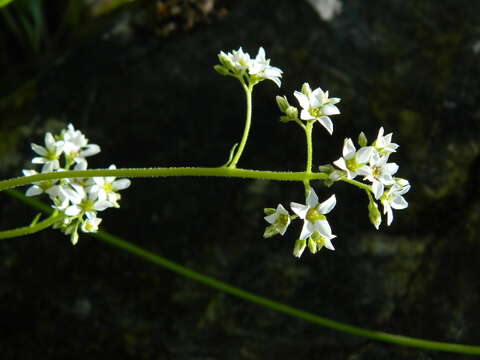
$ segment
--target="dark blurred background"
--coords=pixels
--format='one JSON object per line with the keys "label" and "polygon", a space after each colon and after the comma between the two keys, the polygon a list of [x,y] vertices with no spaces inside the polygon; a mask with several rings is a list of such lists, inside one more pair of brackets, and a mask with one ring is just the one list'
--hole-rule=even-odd
{"label": "dark blurred background", "polygon": [[[394,135],[394,141],[402,147],[390,158],[401,166],[398,175],[410,180],[409,209],[395,212],[393,225],[376,231],[368,222],[366,195],[347,184],[316,188],[321,199],[336,193],[337,205],[329,218],[336,235],[336,252],[305,253],[299,261],[291,255],[299,226],[293,226],[285,236],[263,240],[263,208],[303,200],[302,184],[214,178],[136,179],[121,199],[121,208],[104,212],[103,229],[196,270],[245,289],[333,319],[368,328],[441,341],[480,344],[480,229],[479,180],[480,170],[480,2],[458,0],[378,1],[196,0],[130,1],[120,0],[16,0],[0,11],[0,178],[19,176],[23,168],[32,168],[30,142],[42,143],[45,131],[57,132],[71,122],[103,150],[89,161],[90,167],[209,166],[225,164],[231,146],[241,138],[244,118],[244,97],[238,82],[213,72],[219,50],[229,51],[241,46],[252,55],[263,45],[272,64],[285,70],[281,90],[269,81],[255,87],[252,133],[239,166],[245,168],[297,171],[304,169],[305,147],[303,133],[293,124],[280,124],[275,95],[291,95],[305,80],[341,99],[341,115],[333,117],[335,129],[333,137],[318,127],[314,133],[314,166],[330,162],[340,157],[344,137],[355,137],[363,130],[372,141],[381,125]],[[458,359],[467,357],[406,348],[374,342],[311,325],[222,294],[114,249],[84,234],[76,247],[59,231],[47,230],[39,234],[0,242],[0,352],[2,359],[378,359]],[[5,229],[28,224],[36,211],[0,193],[0,228]]]}

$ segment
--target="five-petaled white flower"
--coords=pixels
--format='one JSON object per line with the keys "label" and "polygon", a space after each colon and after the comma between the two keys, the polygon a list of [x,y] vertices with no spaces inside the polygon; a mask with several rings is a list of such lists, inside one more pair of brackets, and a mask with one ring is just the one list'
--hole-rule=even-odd
{"label": "five-petaled white flower", "polygon": [[279,204],[276,209],[268,209],[272,213],[264,217],[267,222],[272,224],[265,229],[264,237],[270,237],[278,233],[283,236],[291,222],[291,217],[287,210],[280,204]]}
{"label": "five-petaled white flower", "polygon": [[391,142],[392,137],[393,133],[390,133],[386,135],[383,135],[384,131],[383,127],[381,127],[378,132],[376,140],[373,142],[373,146],[378,153],[383,156],[384,155],[389,155],[394,152],[396,152],[396,150],[399,146],[399,145]]}
{"label": "five-petaled white flower", "polygon": [[320,87],[312,91],[308,83],[304,83],[300,92],[295,90],[294,94],[302,108],[300,115],[300,119],[305,120],[311,120],[318,121],[331,135],[333,132],[333,124],[329,116],[340,114],[339,109],[335,105],[342,99],[338,98],[329,98],[329,94],[328,91],[324,92]]}
{"label": "five-petaled white flower", "polygon": [[260,80],[268,79],[272,81],[279,87],[281,86],[281,82],[282,70],[276,67],[270,66],[270,59],[265,59],[265,52],[263,48],[264,47],[260,47],[257,55],[255,59],[251,60],[249,68],[249,74]]}
{"label": "five-petaled white flower", "polygon": [[369,161],[373,151],[373,148],[369,146],[362,147],[357,151],[351,139],[347,138],[344,142],[342,153],[343,156],[332,163],[338,167],[346,172],[348,179],[352,179],[356,177],[360,173],[364,172],[364,173],[368,172],[367,165],[366,165]]}
{"label": "five-petaled white flower", "polygon": [[74,162],[79,163],[86,162],[86,157],[93,156],[101,151],[100,147],[96,144],[89,144],[88,140],[80,130],[76,130],[71,123],[67,127],[67,131],[65,131],[63,135],[63,139],[64,143],[63,150],[65,154],[68,158],[73,159]]}
{"label": "five-petaled white flower", "polygon": [[[115,207],[119,207],[117,202],[120,198],[120,194],[118,194],[118,191],[125,189],[129,187],[131,183],[129,179],[120,179],[116,180],[116,177],[95,177],[90,180],[91,187],[90,185],[87,192],[92,192],[97,194],[98,200],[103,201],[107,201]],[[109,169],[116,169],[116,165],[110,165]]]}
{"label": "five-petaled white flower", "polygon": [[251,86],[266,79],[273,81],[276,85],[280,87],[281,83],[282,70],[276,67],[270,66],[270,59],[266,59],[264,47],[260,47],[258,52],[255,58],[253,58],[240,47],[239,49],[226,53],[221,51],[218,56],[221,65],[216,65],[215,68],[220,74],[233,76],[239,78],[242,82],[245,78]]}
{"label": "five-petaled white flower", "polygon": [[[387,225],[391,224],[393,220],[393,213],[392,209],[400,210],[408,207],[408,202],[404,199],[403,195],[409,191],[411,186],[409,185],[407,180],[402,179],[398,179],[402,181],[395,182],[380,198],[380,200],[383,206],[383,213],[387,215]],[[398,184],[405,184],[402,186]]]}
{"label": "five-petaled white flower", "polygon": [[45,143],[45,147],[32,143],[31,146],[32,150],[40,156],[32,158],[32,163],[37,164],[43,164],[42,173],[50,172],[59,168],[59,158],[64,148],[64,141],[57,141],[50,132],[47,132],[44,139]]}
{"label": "five-petaled white flower", "polygon": [[293,202],[290,205],[292,209],[304,222],[300,236],[300,240],[304,240],[311,236],[312,234],[317,233],[326,238],[331,239],[336,236],[332,235],[330,226],[325,216],[327,214],[335,207],[336,201],[335,195],[333,195],[325,201],[321,203],[318,202],[318,197],[313,189],[311,187],[308,192],[305,205]]}
{"label": "five-petaled white flower", "polygon": [[375,199],[379,199],[384,192],[384,187],[394,184],[393,176],[398,170],[399,166],[395,163],[387,163],[388,159],[388,155],[380,156],[377,152],[373,152],[372,156],[370,158],[369,166],[358,169],[358,173],[363,176],[364,176],[364,180],[368,180],[372,182],[372,189]]}

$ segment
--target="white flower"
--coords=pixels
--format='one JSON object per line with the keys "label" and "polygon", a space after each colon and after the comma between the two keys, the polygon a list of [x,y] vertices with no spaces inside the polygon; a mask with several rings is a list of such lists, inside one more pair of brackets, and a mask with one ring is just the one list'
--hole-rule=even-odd
{"label": "white flower", "polygon": [[76,130],[71,123],[67,127],[67,131],[64,132],[63,137],[64,143],[63,150],[65,154],[68,158],[73,159],[77,163],[86,162],[85,158],[96,154],[101,151],[99,146],[95,144],[88,144],[88,140],[80,130]]}
{"label": "white flower", "polygon": [[382,194],[383,194],[385,185],[388,186],[394,184],[393,175],[397,172],[399,167],[396,163],[387,163],[388,159],[388,155],[380,156],[374,151],[370,159],[369,166],[362,168],[358,169],[358,173],[363,176],[364,176],[364,180],[368,180],[372,182],[372,189],[375,199],[379,199]]}
{"label": "white flower", "polygon": [[264,237],[269,237],[279,233],[283,236],[291,222],[290,216],[287,210],[280,204],[279,204],[276,209],[277,210],[271,209],[272,213],[264,217],[267,222],[272,224],[265,229]]}
{"label": "white flower", "polygon": [[87,233],[96,232],[98,231],[98,227],[99,225],[102,221],[102,219],[95,216],[87,216],[87,219],[82,222],[81,229],[82,231]]}
{"label": "white flower", "polygon": [[[300,218],[304,220],[304,224],[300,236],[300,240],[305,240],[313,234],[316,233],[326,238],[331,239],[335,237],[332,233],[329,223],[324,215],[329,213],[334,207],[336,203],[335,195],[333,195],[328,199],[320,204],[318,201],[318,197],[313,189],[310,189],[308,193],[305,205],[293,202],[290,205],[292,209]],[[333,247],[330,242],[329,247]]]}
{"label": "white flower", "polygon": [[43,164],[42,173],[49,172],[59,168],[59,157],[63,151],[64,141],[56,141],[51,133],[47,132],[44,139],[45,143],[45,147],[32,143],[31,146],[32,150],[40,156],[32,158],[32,163],[39,164]]}
{"label": "white flower", "polygon": [[232,52],[226,53],[222,51],[218,55],[220,62],[230,70],[239,74],[247,70],[250,65],[250,55],[242,50],[242,46],[237,50],[233,50]]}
{"label": "white flower", "polygon": [[308,83],[304,83],[300,92],[295,90],[294,94],[302,108],[300,115],[301,120],[311,120],[318,121],[331,135],[333,132],[333,124],[329,116],[340,114],[339,109],[334,105],[341,101],[339,98],[329,98],[328,91],[324,92],[320,87],[312,91]]}
{"label": "white flower", "polygon": [[[47,181],[35,182],[27,189],[25,195],[28,197],[39,195],[45,192],[53,186],[59,180],[45,180]],[[22,173],[23,171],[24,176],[30,176],[38,174],[38,172],[34,170],[23,170]]]}
{"label": "white flower", "polygon": [[332,163],[338,167],[346,172],[348,179],[352,179],[356,177],[360,171],[364,173],[369,170],[364,168],[366,168],[371,156],[373,151],[373,147],[362,147],[357,151],[354,145],[352,140],[346,137],[342,151],[342,157]]}
{"label": "white flower", "polygon": [[380,155],[388,155],[394,152],[396,152],[396,150],[399,146],[399,145],[391,142],[392,137],[393,133],[390,133],[384,136],[384,131],[383,127],[381,127],[378,132],[376,140],[373,143],[373,147],[377,150]]}
{"label": "white flower", "polygon": [[220,74],[234,76],[239,78],[245,76],[250,84],[253,85],[266,79],[273,81],[276,85],[280,87],[281,83],[282,70],[276,67],[270,66],[270,59],[266,59],[264,47],[260,47],[256,57],[254,59],[240,47],[239,49],[228,53],[221,51],[218,56],[221,65],[216,65],[215,68]]}
{"label": "white flower", "polygon": [[88,217],[93,217],[96,215],[95,211],[102,211],[109,207],[113,207],[113,204],[107,201],[103,200],[99,200],[96,192],[86,192],[82,186],[75,184],[70,184],[71,188],[63,189],[72,203],[72,205],[68,206],[64,211],[65,215],[70,216],[76,216],[80,214],[84,214]]}
{"label": "white flower", "polygon": [[[398,210],[404,209],[408,207],[408,202],[401,196],[409,191],[411,186],[409,185],[399,186],[397,181],[390,189],[381,196],[380,200],[383,206],[383,213],[387,215],[387,225],[391,224],[393,220],[393,213],[392,208]],[[400,183],[405,184],[406,180],[401,179]]]}
{"label": "white flower", "polygon": [[279,87],[281,86],[281,82],[282,70],[276,67],[270,66],[270,59],[265,59],[265,52],[263,48],[264,47],[260,47],[257,55],[255,59],[251,60],[248,70],[250,75],[254,75],[257,79],[262,80],[267,79],[272,81]]}
{"label": "white flower", "polygon": [[[96,193],[99,201],[107,201],[111,203],[115,207],[119,207],[117,202],[120,198],[120,194],[118,194],[118,191],[125,189],[129,187],[131,183],[129,179],[121,179],[115,181],[116,177],[93,177],[90,182],[91,186],[88,187],[88,191],[91,192]],[[116,169],[116,165],[110,165],[109,169]]]}

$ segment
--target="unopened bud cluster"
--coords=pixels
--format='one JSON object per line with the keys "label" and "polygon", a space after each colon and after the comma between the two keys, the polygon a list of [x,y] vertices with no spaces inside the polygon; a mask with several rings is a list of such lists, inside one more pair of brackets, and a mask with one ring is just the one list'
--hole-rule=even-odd
{"label": "unopened bud cluster", "polygon": [[[130,186],[130,179],[117,179],[113,177],[95,177],[90,179],[76,178],[71,178],[42,181],[34,184],[27,189],[26,196],[32,196],[39,195],[43,193],[47,194],[52,202],[52,207],[63,215],[58,222],[54,224],[54,228],[58,228],[67,235],[69,235],[72,243],[76,244],[78,240],[78,230],[85,232],[96,232],[102,220],[96,214],[110,207],[119,207],[120,194],[117,192]],[[71,170],[86,170],[88,166],[86,158],[100,152],[100,147],[95,144],[89,144],[88,140],[81,131],[75,129],[70,123],[59,135],[53,135],[48,131],[44,137],[45,145],[31,144],[32,150],[38,155],[31,160],[33,164],[42,164],[41,173],[56,172]],[[25,176],[37,174],[36,170],[22,170]],[[115,169],[115,165],[111,165],[108,169]]]}

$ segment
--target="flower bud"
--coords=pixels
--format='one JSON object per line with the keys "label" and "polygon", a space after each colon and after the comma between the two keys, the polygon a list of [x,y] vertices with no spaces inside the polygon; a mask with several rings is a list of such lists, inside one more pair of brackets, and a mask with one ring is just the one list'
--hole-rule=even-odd
{"label": "flower bud", "polygon": [[371,200],[368,205],[369,215],[370,222],[374,225],[374,227],[378,230],[381,223],[381,215],[377,205],[373,200]]}
{"label": "flower bud", "polygon": [[290,105],[289,105],[288,101],[285,96],[281,97],[282,96],[276,96],[276,101],[281,112],[286,113],[287,109]]}
{"label": "flower bud", "polygon": [[300,258],[300,257],[305,249],[306,245],[306,240],[304,240],[298,239],[295,243],[293,254],[294,256]]}
{"label": "flower bud", "polygon": [[226,76],[224,75],[228,75],[230,74],[228,70],[223,66],[221,65],[215,65],[214,67],[215,71],[216,71],[221,75]]}
{"label": "flower bud", "polygon": [[359,145],[359,146],[363,147],[367,145],[368,141],[366,135],[362,132],[361,132],[358,137],[357,141]]}

